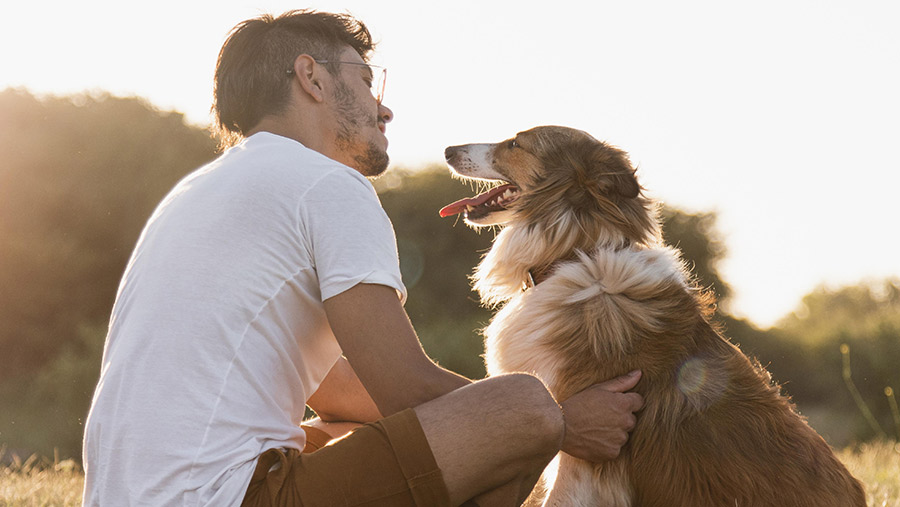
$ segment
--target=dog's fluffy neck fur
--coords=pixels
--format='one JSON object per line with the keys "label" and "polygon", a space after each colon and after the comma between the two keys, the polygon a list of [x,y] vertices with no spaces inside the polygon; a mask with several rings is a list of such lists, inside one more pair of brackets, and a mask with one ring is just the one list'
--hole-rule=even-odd
{"label": "dog's fluffy neck fur", "polygon": [[[607,223],[589,231],[575,215],[564,213],[531,220],[517,212],[509,223],[504,226],[494,241],[494,246],[481,261],[474,276],[475,287],[485,305],[496,306],[510,299],[521,292],[530,275],[538,274],[537,283],[550,274],[558,263],[576,259],[580,253],[588,253],[597,249],[619,250],[624,248],[641,249],[662,245],[661,235],[657,224],[657,205],[651,200],[640,194],[635,200],[636,212],[644,214],[650,226],[633,238],[625,237],[616,226]],[[608,220],[616,220],[614,216]]]}

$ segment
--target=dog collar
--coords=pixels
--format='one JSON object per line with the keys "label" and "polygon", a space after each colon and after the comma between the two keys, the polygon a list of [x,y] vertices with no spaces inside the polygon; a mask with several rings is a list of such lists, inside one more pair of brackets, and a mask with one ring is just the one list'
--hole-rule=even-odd
{"label": "dog collar", "polygon": [[537,284],[536,283],[531,270],[526,271],[526,277],[522,285],[522,293],[533,287]]}
{"label": "dog collar", "polygon": [[551,275],[558,265],[575,257],[573,256],[568,258],[555,261],[548,266],[541,268],[532,268],[527,270],[522,285],[522,292],[526,291],[541,283]]}

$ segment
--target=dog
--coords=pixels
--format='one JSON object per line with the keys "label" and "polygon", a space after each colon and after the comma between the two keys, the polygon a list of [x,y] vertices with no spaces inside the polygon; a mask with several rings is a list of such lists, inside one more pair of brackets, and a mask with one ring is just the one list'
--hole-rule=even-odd
{"label": "dog", "polygon": [[634,389],[646,400],[629,441],[616,459],[597,465],[560,453],[558,471],[543,505],[553,506],[773,507],[778,506],[866,506],[864,487],[842,465],[825,441],[807,424],[763,367],[743,354],[713,323],[714,299],[693,281],[677,250],[663,245],[656,202],[646,196],[626,153],[581,131],[565,127],[547,126],[527,130],[504,142],[447,147],[444,155],[456,176],[496,185],[487,192],[443,207],[441,216],[463,215],[471,226],[502,228],[472,278],[484,305],[500,308],[484,331],[487,373],[528,372],[542,379],[559,402],[594,384],[639,368],[644,374]]}

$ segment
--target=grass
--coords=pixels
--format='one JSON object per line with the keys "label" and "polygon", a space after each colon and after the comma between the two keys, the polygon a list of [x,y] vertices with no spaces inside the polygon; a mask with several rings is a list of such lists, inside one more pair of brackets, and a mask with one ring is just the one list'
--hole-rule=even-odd
{"label": "grass", "polygon": [[[83,483],[83,473],[73,460],[41,459],[33,456],[24,462],[13,456],[11,464],[0,467],[0,507],[80,506]],[[861,445],[858,449],[848,449],[838,453],[839,458],[844,462],[852,474],[861,480],[866,485],[869,507],[900,507],[900,442],[880,442]]]}
{"label": "grass", "polygon": [[838,453],[838,457],[844,462],[850,472],[865,484],[869,507],[900,507],[900,442],[882,441],[863,445],[857,450],[848,449]]}
{"label": "grass", "polygon": [[[33,456],[23,462],[16,456],[12,456],[10,465],[0,466],[0,507],[75,506],[81,505],[81,501],[84,478],[81,469],[74,460],[42,459]],[[0,460],[4,457],[0,448]]]}

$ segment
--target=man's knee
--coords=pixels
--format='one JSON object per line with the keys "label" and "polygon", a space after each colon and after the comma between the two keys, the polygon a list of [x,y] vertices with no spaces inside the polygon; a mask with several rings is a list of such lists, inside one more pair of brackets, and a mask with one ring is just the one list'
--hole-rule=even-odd
{"label": "man's knee", "polygon": [[503,410],[510,418],[515,419],[519,427],[531,434],[530,438],[535,439],[536,449],[543,450],[548,448],[551,456],[555,453],[563,438],[564,422],[561,408],[541,380],[532,375],[521,373],[514,373],[489,378],[482,382],[490,382],[496,391],[495,396],[500,400],[497,408]]}
{"label": "man's knee", "polygon": [[480,381],[487,384],[491,384],[493,388],[502,391],[504,397],[511,400],[515,400],[519,405],[532,405],[539,409],[551,409],[555,406],[558,410],[556,402],[543,382],[534,375],[523,373],[511,373],[496,376]]}
{"label": "man's knee", "polygon": [[558,451],[563,437],[564,423],[560,407],[541,381],[533,376],[524,374],[509,374],[482,380],[415,408],[417,415],[452,496],[460,501],[494,489],[506,484],[521,484],[534,479]]}

